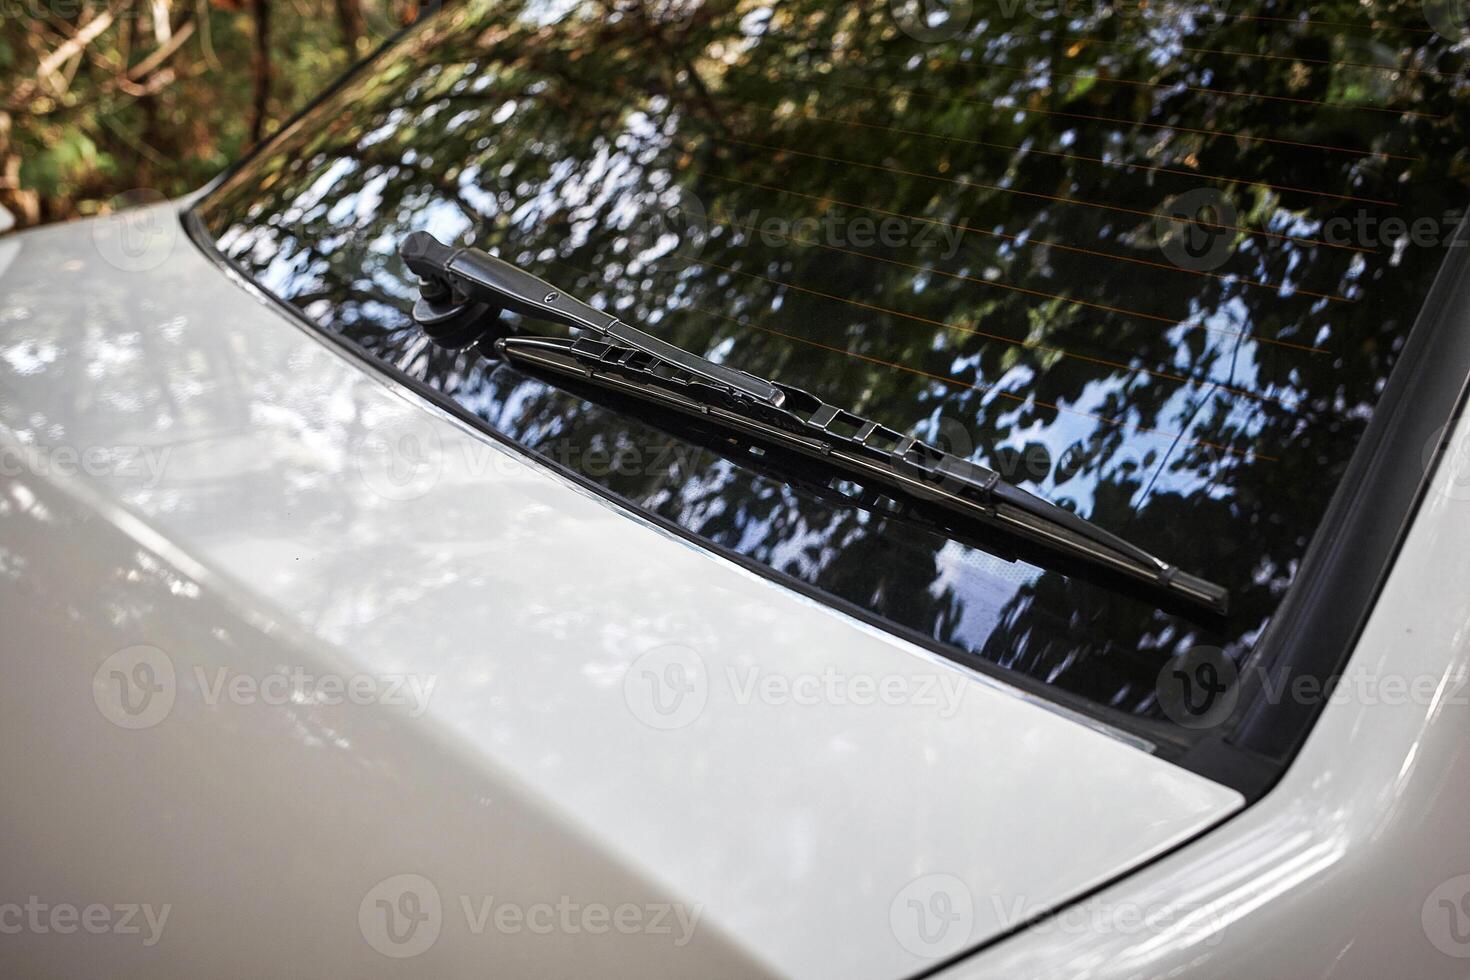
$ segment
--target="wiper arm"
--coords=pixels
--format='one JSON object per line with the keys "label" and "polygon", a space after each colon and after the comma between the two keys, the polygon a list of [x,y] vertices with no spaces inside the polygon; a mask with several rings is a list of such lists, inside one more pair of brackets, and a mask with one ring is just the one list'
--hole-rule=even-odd
{"label": "wiper arm", "polygon": [[574,339],[530,336],[502,336],[493,348],[510,363],[537,373],[554,375],[672,409],[756,441],[809,457],[838,475],[891,495],[937,507],[948,515],[995,525],[1072,559],[1114,572],[1221,615],[1229,611],[1228,589],[1183,571],[1123,538],[1008,481],[996,471],[942,451],[926,443],[826,403],[810,392],[721,365],[650,335],[580,301],[518,267],[476,249],[446,247],[425,232],[415,232],[403,240],[399,252],[423,284],[413,317],[431,335],[467,346],[491,328],[486,316],[503,310],[572,327],[591,335]]}
{"label": "wiper arm", "polygon": [[783,394],[776,384],[710,361],[638,329],[563,292],[538,277],[481,250],[446,246],[426,232],[414,232],[405,237],[398,250],[408,266],[421,280],[420,299],[415,305],[412,316],[432,337],[436,330],[452,332],[470,329],[487,313],[507,310],[529,317],[583,330],[647,353],[704,379],[731,387],[745,396],[778,407]]}

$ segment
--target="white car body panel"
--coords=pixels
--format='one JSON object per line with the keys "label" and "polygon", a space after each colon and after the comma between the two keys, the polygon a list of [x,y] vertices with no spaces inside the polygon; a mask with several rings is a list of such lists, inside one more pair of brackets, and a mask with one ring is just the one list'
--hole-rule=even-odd
{"label": "white car body panel", "polygon": [[[402,391],[227,277],[177,231],[171,210],[153,212],[167,240],[132,262],[111,220],[44,230],[15,239],[0,284],[0,444],[23,467],[0,478],[0,665],[2,902],[143,903],[172,908],[155,945],[136,935],[36,932],[0,936],[9,968],[27,976],[544,975],[904,978],[1022,924],[1008,915],[1057,907],[1193,837],[1240,809],[1241,796],[999,684],[808,600],[645,524]],[[584,929],[471,928],[489,895],[498,903],[675,904],[697,921],[691,936]],[[220,677],[268,678],[295,666],[312,676],[409,677],[434,686],[426,698],[388,705],[210,694]],[[382,955],[367,936],[381,880],[420,874],[440,900],[436,938],[410,959]],[[821,677],[828,669],[904,692],[888,705],[741,695],[762,678]],[[139,658],[174,677],[171,708],[146,728],[108,702],[116,669],[130,682]],[[973,900],[966,928],[916,942],[901,919],[955,879]],[[694,685],[668,716],[651,709],[639,685],[662,676]]]}
{"label": "white car body panel", "polygon": [[[1022,933],[941,974],[954,980],[1057,978],[1100,980],[1184,976],[1192,980],[1238,980],[1243,977],[1464,979],[1470,970],[1470,617],[1470,420],[1462,416],[1340,686],[1281,782],[1265,797],[1222,826],[1086,902],[1101,916],[1168,910],[1169,929],[1051,927]],[[1092,912],[1076,921],[1096,921]]]}

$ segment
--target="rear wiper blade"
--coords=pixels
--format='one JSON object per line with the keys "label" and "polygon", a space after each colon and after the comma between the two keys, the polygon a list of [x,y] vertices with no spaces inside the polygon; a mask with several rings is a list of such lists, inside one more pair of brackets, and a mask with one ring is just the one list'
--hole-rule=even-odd
{"label": "rear wiper blade", "polygon": [[561,377],[675,411],[754,441],[811,458],[838,476],[898,498],[921,502],[952,516],[996,526],[1071,559],[1104,569],[1221,615],[1229,610],[1229,591],[1222,586],[1187,573],[1129,541],[1006,480],[995,470],[944,452],[924,442],[827,403],[810,392],[722,365],[659,339],[586,304],[522,269],[477,249],[447,247],[425,232],[414,232],[400,244],[400,254],[422,283],[412,317],[433,337],[452,346],[469,346],[493,328],[493,318],[502,310],[579,329],[582,337],[498,336],[492,349],[509,363],[536,373]]}

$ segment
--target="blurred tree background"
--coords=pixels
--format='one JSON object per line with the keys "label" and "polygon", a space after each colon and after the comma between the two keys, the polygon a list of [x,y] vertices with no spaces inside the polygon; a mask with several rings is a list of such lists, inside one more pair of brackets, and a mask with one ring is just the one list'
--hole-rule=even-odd
{"label": "blurred tree background", "polygon": [[116,196],[135,190],[170,198],[198,187],[272,130],[349,66],[417,16],[416,0],[0,0],[0,201],[21,227],[106,212]]}

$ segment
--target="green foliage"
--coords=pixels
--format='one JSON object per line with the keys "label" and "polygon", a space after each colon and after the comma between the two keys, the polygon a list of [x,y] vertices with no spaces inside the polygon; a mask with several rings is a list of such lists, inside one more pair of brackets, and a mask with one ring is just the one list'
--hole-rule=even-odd
{"label": "green foliage", "polygon": [[[400,8],[385,5],[380,15],[363,17],[356,0],[299,0],[288,5],[268,0],[164,0],[168,26],[155,25],[153,0],[127,0],[109,5],[97,0],[10,0],[0,25],[0,201],[26,225],[96,213],[122,192],[145,187],[171,198],[196,188],[250,148],[254,131],[267,134],[405,19]],[[266,59],[255,51],[262,14],[266,24]],[[104,30],[93,31],[99,19],[107,20]]]}

